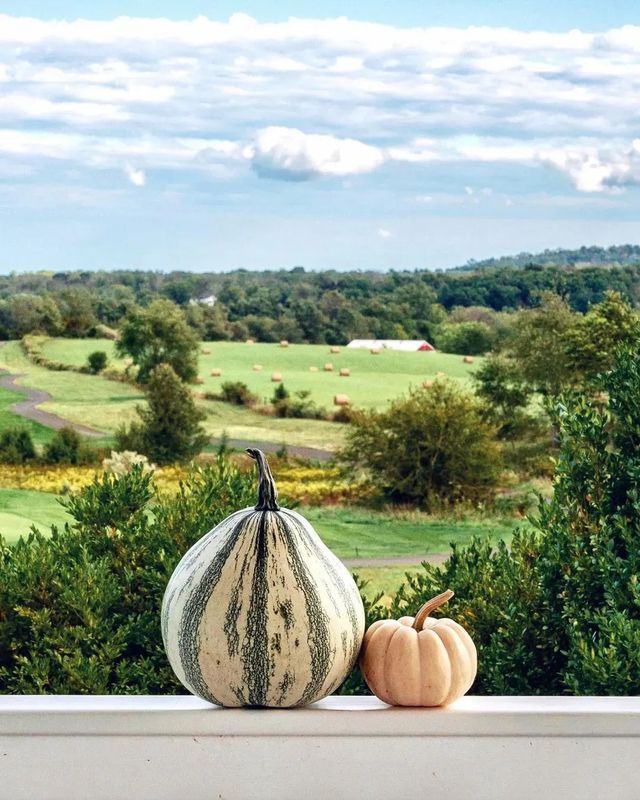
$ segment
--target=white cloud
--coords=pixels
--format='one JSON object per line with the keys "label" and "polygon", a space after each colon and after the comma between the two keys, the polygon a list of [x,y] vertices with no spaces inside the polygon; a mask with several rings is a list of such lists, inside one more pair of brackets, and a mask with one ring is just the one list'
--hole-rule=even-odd
{"label": "white cloud", "polygon": [[377,232],[379,237],[385,239],[391,238],[392,234],[390,230],[381,227],[380,229],[379,227]]}
{"label": "white cloud", "polygon": [[49,164],[122,171],[122,164],[135,164],[134,172],[144,175],[150,169],[202,171],[212,178],[248,172],[286,180],[349,176],[374,171],[386,162],[403,171],[428,171],[441,162],[542,166],[562,171],[579,192],[615,191],[640,183],[637,147],[630,145],[638,131],[638,86],[640,82],[640,27],[629,26],[599,33],[519,31],[497,28],[405,28],[346,19],[292,19],[277,23],[261,23],[245,14],[234,14],[228,21],[119,18],[108,21],[49,21],[0,15],[0,159],[11,160],[13,169]]}
{"label": "white cloud", "polygon": [[134,186],[139,187],[143,187],[146,182],[146,175],[144,171],[140,169],[135,169],[131,164],[126,164],[124,170],[127,177]]}
{"label": "white cloud", "polygon": [[281,127],[269,127],[259,132],[253,145],[247,149],[247,155],[251,156],[252,167],[261,177],[271,177],[292,180],[306,180],[321,176],[343,176],[369,172],[375,169],[383,163],[384,158],[381,150],[353,139],[341,139],[330,135],[307,134],[298,129]]}
{"label": "white cloud", "polygon": [[619,149],[579,149],[567,148],[540,154],[540,160],[568,175],[577,190],[583,192],[600,192],[604,191],[617,192],[628,186],[640,186],[640,139],[635,139],[630,147]]}

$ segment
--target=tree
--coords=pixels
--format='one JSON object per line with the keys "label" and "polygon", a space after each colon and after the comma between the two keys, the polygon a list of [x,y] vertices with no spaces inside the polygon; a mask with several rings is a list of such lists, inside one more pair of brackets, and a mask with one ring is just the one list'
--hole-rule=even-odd
{"label": "tree", "polygon": [[119,339],[116,344],[116,351],[121,356],[130,356],[138,367],[137,380],[141,383],[146,383],[155,367],[161,364],[169,364],[180,378],[185,381],[193,381],[197,374],[198,340],[195,334],[188,326],[181,310],[169,300],[159,299],[154,301],[146,308],[136,308],[128,314],[122,326]]}
{"label": "tree", "polygon": [[578,318],[563,299],[552,293],[547,292],[542,295],[540,308],[520,312],[514,326],[511,344],[507,351],[516,359],[524,377],[537,390],[545,394],[557,394],[564,388],[575,384],[577,375],[567,352],[566,344],[568,333],[574,326]]}
{"label": "tree", "polygon": [[441,326],[438,330],[436,341],[437,346],[442,352],[472,355],[479,355],[491,351],[494,339],[490,327],[483,322],[477,321],[464,321],[457,323],[448,323]]}
{"label": "tree", "polygon": [[21,464],[36,458],[36,454],[35,447],[30,432],[24,428],[9,428],[2,431],[0,435],[0,463]]}
{"label": "tree", "polygon": [[566,335],[566,348],[569,360],[574,369],[585,379],[592,379],[597,375],[611,369],[617,350],[622,346],[637,347],[640,341],[640,321],[637,314],[618,292],[606,292],[604,300],[590,309]]}
{"label": "tree", "polygon": [[154,462],[161,464],[186,461],[198,454],[208,442],[208,437],[199,424],[205,416],[196,406],[190,390],[181,380],[169,364],[160,364],[152,370],[146,387],[147,405],[138,407],[137,412],[142,422],[132,424],[128,429],[122,427],[116,434],[116,450],[131,450],[145,454]]}
{"label": "tree", "polygon": [[107,364],[107,354],[103,351],[93,351],[87,358],[88,367],[93,374],[97,374],[104,370]]}
{"label": "tree", "polygon": [[347,434],[347,445],[341,456],[344,461],[353,466],[362,465],[368,473],[371,481],[383,497],[393,501],[410,502],[429,508],[462,500],[479,501],[490,498],[498,480],[501,463],[500,449],[494,437],[494,428],[484,419],[482,405],[474,396],[445,381],[437,381],[431,389],[411,391],[408,396],[395,401],[383,412],[361,412],[355,416]]}
{"label": "tree", "polygon": [[89,449],[78,432],[71,427],[65,426],[56,432],[44,451],[44,460],[46,463],[53,464],[61,463],[75,465],[89,463],[95,459],[95,453]]}
{"label": "tree", "polygon": [[498,355],[492,355],[483,362],[473,375],[476,395],[486,403],[486,415],[497,425],[500,438],[511,439],[520,432],[520,417],[525,414],[533,393],[531,385],[526,382],[518,365],[514,360]]}
{"label": "tree", "polygon": [[94,309],[94,298],[87,288],[80,286],[72,286],[61,291],[58,297],[58,303],[64,327],[64,333],[69,336],[76,337],[86,337],[98,322]]}

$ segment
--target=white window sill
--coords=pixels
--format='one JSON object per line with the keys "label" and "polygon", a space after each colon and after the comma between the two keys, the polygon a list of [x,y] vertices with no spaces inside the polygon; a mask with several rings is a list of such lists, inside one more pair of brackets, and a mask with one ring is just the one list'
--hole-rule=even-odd
{"label": "white window sill", "polygon": [[465,697],[447,709],[393,709],[370,697],[332,697],[306,708],[286,710],[221,709],[187,696],[144,697],[52,696],[0,696],[0,800],[176,800],[324,798],[352,798],[396,800],[420,798],[456,800],[596,799],[637,800],[640,796],[640,697]]}

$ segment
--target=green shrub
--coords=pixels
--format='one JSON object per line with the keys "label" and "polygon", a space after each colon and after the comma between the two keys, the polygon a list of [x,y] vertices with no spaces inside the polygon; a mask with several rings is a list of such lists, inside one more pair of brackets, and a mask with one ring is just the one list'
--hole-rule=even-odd
{"label": "green shrub", "polygon": [[478,399],[447,381],[437,381],[430,389],[412,390],[408,396],[396,400],[383,412],[368,411],[355,414],[347,433],[347,446],[340,456],[348,465],[364,467],[373,485],[385,499],[400,502],[410,502],[430,509],[464,500],[475,503],[491,500],[500,474],[501,454],[492,426],[483,418],[483,408]]}
{"label": "green shrub", "polygon": [[56,432],[50,442],[46,445],[43,456],[45,463],[52,464],[70,464],[74,465],[89,464],[96,461],[97,455],[85,442],[78,432],[71,427],[65,426]]}
{"label": "green shrub", "polygon": [[0,435],[0,462],[14,464],[23,464],[36,458],[36,450],[30,433],[27,429],[21,428],[10,428],[2,431]]}
{"label": "green shrub", "polygon": [[234,382],[224,382],[221,386],[220,397],[223,401],[242,406],[251,406],[258,402],[258,397],[250,391],[247,385],[239,381]]}
{"label": "green shrub", "polygon": [[88,355],[87,361],[88,367],[93,374],[97,374],[103,371],[107,364],[108,360],[106,352],[102,351],[94,351]]}
{"label": "green shrub", "polygon": [[74,520],[62,530],[53,530],[50,538],[37,531],[11,548],[0,542],[0,693],[147,694],[185,692],[171,671],[162,646],[159,622],[161,600],[170,574],[185,551],[201,536],[233,511],[255,503],[255,483],[252,473],[244,474],[221,458],[215,464],[192,472],[175,498],[154,496],[152,475],[137,467],[122,477],[106,474],[65,503]]}
{"label": "green shrub", "polygon": [[483,322],[475,321],[466,321],[455,323],[444,323],[438,330],[436,341],[437,348],[444,352],[465,355],[479,355],[491,351],[495,337],[490,327]]}
{"label": "green shrub", "polygon": [[199,424],[205,415],[197,408],[189,388],[183,383],[170,365],[160,364],[151,371],[145,390],[147,398],[147,406],[138,406],[137,411],[141,421],[117,430],[115,436],[115,449],[136,451],[145,455],[158,464],[187,461],[199,453],[210,439]]}
{"label": "green shrub", "polygon": [[324,409],[317,406],[310,396],[311,392],[307,390],[303,390],[297,391],[292,398],[282,382],[276,386],[272,400],[275,416],[282,418],[315,419],[327,419],[328,416]]}
{"label": "green shrub", "polygon": [[479,673],[473,692],[496,694],[555,694],[636,695],[640,684],[640,455],[640,357],[631,351],[619,355],[614,369],[601,380],[609,399],[569,396],[554,409],[560,447],[552,501],[540,503],[533,521],[535,530],[517,532],[509,549],[503,544],[494,549],[488,541],[474,540],[468,547],[455,547],[449,560],[439,567],[425,564],[423,572],[410,579],[393,603],[391,614],[412,613],[429,597],[448,587],[456,593],[446,612],[467,627],[479,650]]}

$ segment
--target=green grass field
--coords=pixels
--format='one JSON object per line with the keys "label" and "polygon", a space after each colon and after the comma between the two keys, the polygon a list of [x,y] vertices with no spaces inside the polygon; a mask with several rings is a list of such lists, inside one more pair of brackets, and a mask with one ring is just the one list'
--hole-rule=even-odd
{"label": "green grass field", "polygon": [[[428,554],[450,552],[450,543],[465,544],[474,535],[489,536],[494,542],[501,538],[509,543],[514,529],[519,523],[514,519],[452,519],[433,517],[416,512],[402,515],[359,509],[337,508],[302,508],[298,510],[312,523],[326,544],[342,559],[407,558],[407,564],[354,566],[349,569],[368,583],[365,591],[371,598],[380,592],[384,593],[383,603],[388,603],[405,579],[406,573],[418,573],[422,567],[412,561]],[[9,544],[26,535],[33,524],[46,533],[52,524],[61,526],[70,519],[53,494],[26,490],[0,489],[0,533]]]}
{"label": "green grass field", "polygon": [[[212,352],[200,355],[199,369],[204,381],[203,390],[217,391],[221,383],[227,381],[243,381],[262,401],[268,401],[272,396],[275,384],[271,380],[272,373],[280,371],[285,385],[290,392],[309,391],[313,400],[321,407],[331,408],[335,393],[346,393],[356,407],[382,408],[393,398],[404,392],[411,386],[420,386],[425,379],[434,379],[439,372],[466,383],[477,366],[478,359],[471,365],[463,363],[462,356],[438,353],[400,353],[385,350],[374,356],[367,350],[350,350],[343,347],[338,354],[330,353],[329,346],[293,344],[283,349],[277,344],[253,344],[226,342],[204,342],[202,348]],[[114,357],[114,344],[108,340],[87,340],[49,339],[43,345],[43,354],[52,359],[76,365],[84,364],[90,352],[104,349],[114,366],[124,367],[124,363]],[[222,376],[218,378],[211,377],[211,368],[221,368]],[[340,368],[348,368],[352,374],[348,377],[339,377]],[[327,362],[333,365],[333,372],[324,372],[323,367]],[[255,364],[263,366],[259,372],[252,369]],[[309,367],[318,367],[318,372],[311,372]]]}
{"label": "green grass field", "polygon": [[61,526],[70,518],[57,500],[56,496],[49,493],[28,490],[0,488],[0,534],[9,544],[13,543],[21,536],[26,536],[33,525],[37,526],[43,533],[48,532],[52,525]]}
{"label": "green grass field", "polygon": [[24,393],[1,387],[0,388],[0,432],[6,428],[18,426],[27,429],[30,433],[35,444],[40,445],[44,444],[50,441],[54,433],[53,430],[30,420],[18,416],[10,410],[10,406],[24,398]]}
{"label": "green grass field", "polygon": [[[119,425],[138,419],[134,409],[144,398],[142,393],[130,385],[107,380],[102,377],[62,371],[51,371],[29,362],[18,342],[8,342],[0,351],[0,367],[15,373],[23,373],[20,384],[49,392],[53,398],[40,406],[43,410],[52,412],[72,421],[93,427],[112,435]],[[202,426],[212,436],[221,436],[224,431],[229,437],[259,442],[264,441],[329,449],[336,449],[343,441],[345,426],[335,423],[312,420],[276,419],[258,414],[252,410],[220,402],[202,401],[198,403],[207,416]],[[96,340],[57,340],[69,345],[72,350],[76,344],[92,344],[91,350],[98,347]],[[8,424],[20,424],[22,419],[9,413]]]}
{"label": "green grass field", "polygon": [[511,518],[457,518],[438,517],[416,512],[401,515],[356,508],[332,507],[311,507],[299,511],[312,523],[327,545],[342,559],[371,559],[421,556],[449,551],[451,543],[462,544],[468,542],[473,535],[488,536],[496,543],[501,538],[509,543],[517,521]]}

